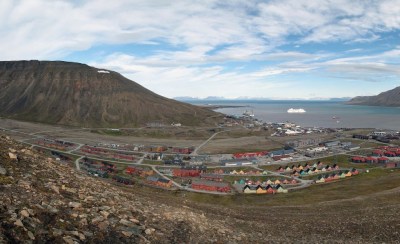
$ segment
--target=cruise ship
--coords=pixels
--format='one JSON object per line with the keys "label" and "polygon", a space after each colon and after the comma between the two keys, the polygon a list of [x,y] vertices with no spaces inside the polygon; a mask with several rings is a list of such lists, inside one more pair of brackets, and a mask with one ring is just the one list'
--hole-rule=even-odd
{"label": "cruise ship", "polygon": [[291,108],[286,111],[289,113],[305,113],[306,111],[302,108],[297,109]]}

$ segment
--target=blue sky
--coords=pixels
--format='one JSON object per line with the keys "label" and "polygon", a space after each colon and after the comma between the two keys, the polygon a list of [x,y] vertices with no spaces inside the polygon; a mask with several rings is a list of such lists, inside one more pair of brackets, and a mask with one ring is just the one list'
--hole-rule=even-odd
{"label": "blue sky", "polygon": [[23,60],[28,59],[51,60],[63,60],[86,63],[98,67],[117,71],[156,93],[172,98],[182,96],[200,97],[217,96],[229,98],[246,97],[285,99],[308,99],[338,97],[351,97],[359,95],[372,95],[400,86],[400,0],[361,1],[327,0],[231,1],[204,0],[200,1],[166,1],[98,0],[94,1],[34,0],[24,1],[2,0],[0,4],[0,60]]}

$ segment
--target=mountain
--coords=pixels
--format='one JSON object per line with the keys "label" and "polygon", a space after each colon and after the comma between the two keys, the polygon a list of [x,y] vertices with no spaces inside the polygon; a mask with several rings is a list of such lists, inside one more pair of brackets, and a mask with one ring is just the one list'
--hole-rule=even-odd
{"label": "mountain", "polygon": [[340,97],[336,98],[330,98],[329,101],[347,101],[351,100],[351,97]]}
{"label": "mountain", "polygon": [[379,95],[373,96],[359,96],[352,99],[345,104],[356,105],[378,106],[381,106],[400,107],[400,86],[385,92],[380,93]]}
{"label": "mountain", "polygon": [[15,119],[47,123],[91,127],[132,127],[144,125],[149,122],[160,122],[168,124],[174,122],[178,122],[184,125],[193,125],[214,124],[216,118],[219,114],[213,111],[163,97],[154,93],[117,73],[112,71],[94,68],[84,64],[58,61],[2,61],[0,65],[0,116]]}

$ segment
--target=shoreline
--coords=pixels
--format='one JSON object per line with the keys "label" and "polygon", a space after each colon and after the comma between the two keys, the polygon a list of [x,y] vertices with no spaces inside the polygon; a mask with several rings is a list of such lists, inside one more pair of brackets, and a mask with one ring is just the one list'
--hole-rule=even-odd
{"label": "shoreline", "polygon": [[213,110],[227,108],[242,108],[251,107],[248,105],[196,105],[203,108],[205,108]]}

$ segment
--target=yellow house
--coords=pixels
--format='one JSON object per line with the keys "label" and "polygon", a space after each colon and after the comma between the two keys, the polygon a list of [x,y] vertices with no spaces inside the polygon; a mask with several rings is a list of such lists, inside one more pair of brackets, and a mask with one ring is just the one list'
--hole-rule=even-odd
{"label": "yellow house", "polygon": [[348,172],[344,175],[347,177],[351,177],[352,175],[351,171]]}
{"label": "yellow house", "polygon": [[267,190],[262,188],[261,186],[258,186],[256,192],[258,194],[266,194],[267,192]]}
{"label": "yellow house", "polygon": [[274,184],[276,185],[281,184],[280,180],[278,179],[276,180],[275,180]]}
{"label": "yellow house", "polygon": [[238,174],[243,175],[246,173],[242,170],[238,172]]}

